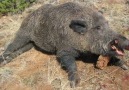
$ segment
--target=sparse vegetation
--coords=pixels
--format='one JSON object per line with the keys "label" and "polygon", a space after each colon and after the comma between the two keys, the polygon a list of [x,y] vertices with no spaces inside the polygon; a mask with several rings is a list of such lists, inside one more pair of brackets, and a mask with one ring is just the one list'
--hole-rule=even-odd
{"label": "sparse vegetation", "polygon": [[37,0],[0,0],[0,14],[5,14],[3,15],[10,13],[10,12],[13,13],[17,13],[22,11],[32,3],[36,1]]}

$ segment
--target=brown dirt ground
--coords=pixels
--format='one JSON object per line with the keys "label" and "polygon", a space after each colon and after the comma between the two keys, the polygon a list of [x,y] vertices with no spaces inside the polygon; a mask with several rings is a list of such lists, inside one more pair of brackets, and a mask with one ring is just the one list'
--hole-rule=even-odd
{"label": "brown dirt ground", "polygon": [[[42,53],[38,51],[33,48],[29,51],[21,55],[16,58],[11,62],[8,64],[0,68],[0,90],[72,90],[69,85],[69,82],[67,78],[67,74],[60,66],[56,59],[55,55],[49,55]],[[78,70],[81,80],[80,85],[76,88],[74,90],[129,90],[129,70],[124,71],[118,67],[113,66],[109,66],[107,67],[103,70],[96,69],[93,64],[94,63],[87,63],[83,62],[80,60],[77,61]],[[104,12],[104,16],[108,19],[109,23],[113,29],[129,38],[129,8],[128,10],[129,4],[125,4],[126,0],[76,0],[87,4],[93,3],[91,4],[93,4],[99,9],[103,11]],[[27,9],[21,14],[14,15],[4,16],[0,19],[0,55],[4,50],[4,46],[6,47],[9,41],[13,38],[15,33],[18,29],[19,28],[22,21],[30,12],[41,6],[41,4],[50,3],[54,4],[58,4],[63,3],[71,0],[39,0],[39,2],[38,2]],[[129,66],[129,62],[128,60],[129,58],[128,51],[125,56],[122,58]]]}

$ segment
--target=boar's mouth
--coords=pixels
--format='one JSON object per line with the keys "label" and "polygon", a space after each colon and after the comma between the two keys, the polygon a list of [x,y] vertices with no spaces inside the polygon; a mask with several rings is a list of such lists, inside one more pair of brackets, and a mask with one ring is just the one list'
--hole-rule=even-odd
{"label": "boar's mouth", "polygon": [[116,52],[114,53],[117,54],[119,56],[123,56],[124,55],[124,51],[122,47],[120,45],[118,40],[116,39],[110,42],[110,47],[112,52]]}

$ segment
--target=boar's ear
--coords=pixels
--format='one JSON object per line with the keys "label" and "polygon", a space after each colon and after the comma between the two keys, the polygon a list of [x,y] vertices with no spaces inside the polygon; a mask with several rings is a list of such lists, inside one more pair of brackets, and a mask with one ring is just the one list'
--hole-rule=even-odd
{"label": "boar's ear", "polygon": [[88,26],[87,27],[86,21],[80,20],[72,20],[69,26],[69,27],[75,31],[76,32],[80,34],[84,34],[87,30]]}

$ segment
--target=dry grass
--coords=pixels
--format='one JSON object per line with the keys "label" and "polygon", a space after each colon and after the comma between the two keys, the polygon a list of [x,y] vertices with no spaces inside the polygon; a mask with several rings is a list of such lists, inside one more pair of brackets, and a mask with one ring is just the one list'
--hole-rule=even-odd
{"label": "dry grass", "polygon": [[[67,78],[67,73],[63,70],[61,68],[54,55],[47,55],[37,51],[34,49],[31,50],[23,54],[18,57],[12,62],[0,68],[0,90],[129,90],[129,70],[125,71],[117,67],[112,66],[108,67],[107,67],[103,70],[101,70],[95,69],[93,63],[85,63],[81,61],[77,61],[78,71],[81,78],[81,80],[80,84],[77,88],[73,89],[70,88],[68,79]],[[128,12],[129,14],[129,8],[128,10],[129,5],[125,4],[124,0],[80,0],[80,1],[86,4],[94,4],[98,9],[103,11],[105,16],[109,21],[110,26],[116,31],[124,35],[128,38],[129,38],[128,34],[129,32],[129,17]],[[21,15],[5,16],[0,19],[0,53],[2,53],[7,42],[11,40],[18,29],[19,28],[22,21],[28,14],[37,8],[41,6],[41,4],[51,3],[54,4],[58,4],[66,2],[71,0],[39,0],[38,2],[31,7],[25,10]],[[128,60],[129,56],[127,52],[124,58],[123,56],[123,58],[127,63],[129,66],[129,62]],[[75,0],[75,1],[79,1],[79,0]]]}

